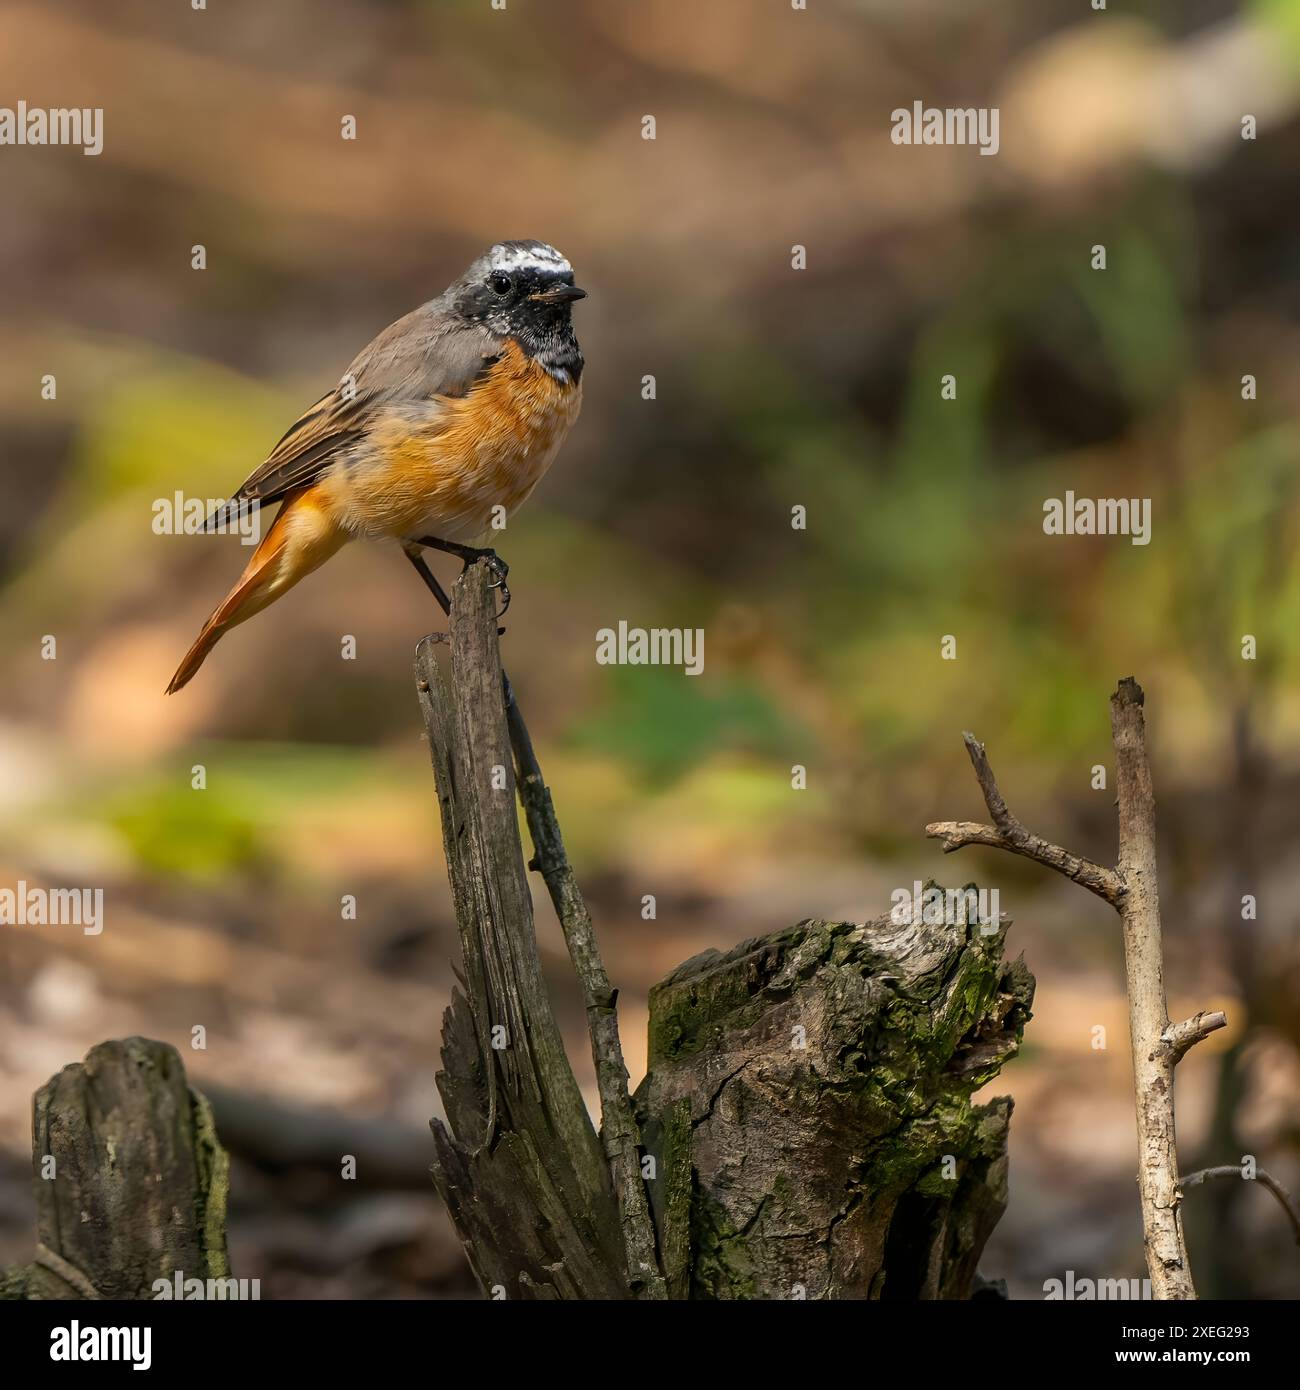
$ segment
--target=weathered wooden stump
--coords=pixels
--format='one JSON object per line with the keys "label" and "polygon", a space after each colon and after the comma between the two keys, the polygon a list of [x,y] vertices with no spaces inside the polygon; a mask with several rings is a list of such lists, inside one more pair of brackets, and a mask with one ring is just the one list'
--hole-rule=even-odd
{"label": "weathered wooden stump", "polygon": [[[710,951],[679,968],[651,994],[650,1072],[630,1106],[615,1006],[540,770],[500,665],[495,609],[485,566],[477,564],[458,581],[452,606],[449,669],[441,669],[433,640],[420,645],[415,672],[431,748],[465,965],[464,982],[445,1018],[440,1085],[449,1123],[435,1122],[435,1177],[485,1291],[511,1298],[963,1298],[971,1294],[983,1245],[1005,1206],[1008,1099],[973,1108],[969,1098],[1016,1050],[1032,1001],[1033,981],[1023,964],[1002,961],[1003,926],[808,922],[721,954]],[[542,981],[515,803],[519,786],[540,871],[554,902],[583,991],[604,1114],[597,1137],[575,1085]]]}
{"label": "weathered wooden stump", "polygon": [[188,1085],[179,1053],[168,1044],[136,1037],[99,1044],[79,1063],[67,1066],[36,1093],[33,1104],[33,1165],[37,1218],[37,1247],[34,1262],[0,1275],[0,1297],[36,1299],[150,1299],[156,1280],[172,1283],[178,1271],[185,1279],[223,1279],[229,1275],[225,1230],[229,1162],[218,1140],[208,1102]]}
{"label": "weathered wooden stump", "polygon": [[964,1298],[970,1294],[980,1252],[1006,1205],[1006,1141],[1012,1101],[1004,1097],[974,1108],[968,1098],[1015,1052],[1032,1002],[1033,980],[1023,963],[1002,960],[1002,931],[985,936],[978,925],[897,925],[887,917],[860,925],[811,921],[722,953],[710,950],[679,967],[651,993],[649,1073],[636,1096],[645,1141],[664,1179],[649,1184],[674,1294],[702,1298]]}

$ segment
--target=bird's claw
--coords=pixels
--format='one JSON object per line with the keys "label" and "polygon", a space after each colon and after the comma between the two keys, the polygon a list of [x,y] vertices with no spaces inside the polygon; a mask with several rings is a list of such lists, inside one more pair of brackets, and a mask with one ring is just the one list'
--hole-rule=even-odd
{"label": "bird's claw", "polygon": [[501,590],[502,603],[498,616],[503,618],[510,605],[512,596],[507,581],[509,566],[495,551],[490,549],[482,551],[477,557],[486,561],[490,574],[494,577],[489,587]]}

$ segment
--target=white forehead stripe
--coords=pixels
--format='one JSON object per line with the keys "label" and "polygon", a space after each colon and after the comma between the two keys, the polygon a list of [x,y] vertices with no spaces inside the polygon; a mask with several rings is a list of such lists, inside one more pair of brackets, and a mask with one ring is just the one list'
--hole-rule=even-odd
{"label": "white forehead stripe", "polygon": [[552,273],[572,273],[572,266],[554,247],[539,244],[531,247],[494,247],[491,254],[491,264],[493,268],[505,271],[523,269],[541,270]]}

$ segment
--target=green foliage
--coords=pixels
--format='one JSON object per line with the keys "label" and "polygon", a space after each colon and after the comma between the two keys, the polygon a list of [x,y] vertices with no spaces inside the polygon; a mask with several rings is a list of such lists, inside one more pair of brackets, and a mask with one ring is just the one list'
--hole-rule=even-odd
{"label": "green foliage", "polygon": [[73,501],[79,509],[96,510],[126,495],[140,497],[171,496],[178,489],[191,496],[227,497],[282,433],[288,407],[283,394],[210,364],[172,357],[140,363],[114,380],[94,402],[83,423],[82,446]]}
{"label": "green foliage", "polygon": [[571,746],[606,753],[632,765],[649,784],[663,785],[714,753],[733,750],[778,756],[795,741],[792,723],[757,685],[745,677],[689,677],[677,668],[616,666],[609,668],[609,698],[604,707],[569,730]]}
{"label": "green foliage", "polygon": [[1250,6],[1280,43],[1280,47],[1293,69],[1300,69],[1300,4],[1295,0],[1250,0]]}
{"label": "green foliage", "polygon": [[[362,793],[384,787],[388,770],[369,751],[308,745],[226,744],[190,751],[165,770],[157,769],[140,780],[106,794],[100,804],[88,803],[89,814],[112,827],[122,838],[138,867],[152,873],[208,883],[230,876],[261,878],[282,871],[281,828],[331,803],[354,804]],[[201,791],[191,787],[189,768],[200,763],[207,769],[207,784]]]}
{"label": "green foliage", "polygon": [[107,808],[106,822],[122,835],[138,866],[148,872],[205,882],[262,867],[263,859],[258,828],[244,799],[228,790],[193,791],[188,783],[158,782],[140,789],[117,805]]}

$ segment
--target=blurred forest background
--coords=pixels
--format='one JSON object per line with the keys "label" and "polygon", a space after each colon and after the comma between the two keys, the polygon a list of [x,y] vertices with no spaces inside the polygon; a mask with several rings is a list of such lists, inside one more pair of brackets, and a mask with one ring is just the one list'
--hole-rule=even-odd
{"label": "blurred forest background", "polygon": [[[1183,1169],[1252,1155],[1300,1189],[1300,418],[1300,2],[1049,0],[697,0],[330,3],[8,0],[0,14],[0,104],[103,106],[105,151],[0,148],[0,882],[105,887],[106,929],[0,927],[0,1265],[30,1256],[30,1093],[99,1040],[138,1032],[176,1043],[235,1155],[232,1256],[268,1297],[446,1296],[474,1287],[426,1176],[438,1033],[457,947],[409,659],[438,616],[395,547],[353,547],[223,644],[182,696],[161,696],[174,664],[248,555],[234,538],[154,535],[155,498],[226,496],[379,328],[439,290],[492,240],[539,236],[564,250],[591,296],[574,314],[588,361],[585,412],[550,476],[501,541],[515,595],[503,647],[618,986],[632,1083],[643,1069],[646,990],[681,959],[812,915],[864,920],[917,878],[996,886],[1040,988],[1024,1051],[991,1089],[1013,1095],[1011,1203],[982,1267],[1031,1299],[1049,1277],[1143,1274],[1119,926],[1105,905],[1033,865],[977,849],[948,860],[922,834],[928,820],[983,815],[959,733],[978,733],[1014,809],[1031,828],[1102,860],[1114,857],[1113,791],[1091,789],[1093,764],[1111,765],[1106,699],[1123,674],[1145,685],[1157,788],[1171,1013],[1222,1006],[1231,1020],[1178,1071]],[[1230,1182],[1188,1197],[1192,1262],[1202,1294],[1300,1297],[1300,1259],[1270,1197]],[[706,673],[596,665],[595,630],[619,622],[705,628]],[[1042,503],[1065,493],[1153,498],[1152,542],[1043,535]],[[1000,107],[1001,151],[892,145],[889,112],[914,103]],[[538,928],[580,1077],[593,1095],[581,1014],[544,890]],[[340,1181],[340,1154],[358,1156],[358,1180]]]}

